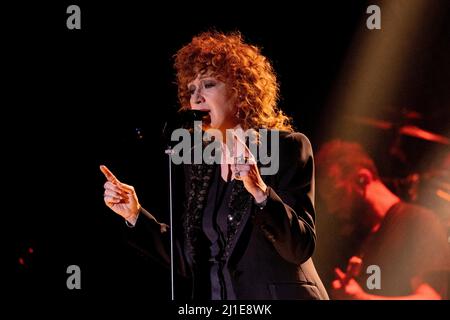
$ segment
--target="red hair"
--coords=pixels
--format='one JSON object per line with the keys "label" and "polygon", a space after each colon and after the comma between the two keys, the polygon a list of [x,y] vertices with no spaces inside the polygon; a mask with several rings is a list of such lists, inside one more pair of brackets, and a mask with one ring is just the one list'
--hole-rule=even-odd
{"label": "red hair", "polygon": [[262,55],[258,47],[244,43],[240,32],[227,34],[215,32],[206,32],[194,37],[191,42],[179,50],[175,55],[175,62],[174,67],[177,74],[178,96],[182,110],[190,107],[190,93],[188,89],[188,83],[195,79],[199,73],[210,72],[213,76],[226,83],[230,94],[236,96],[236,105],[241,115],[240,123],[244,130],[251,128],[263,128],[293,131],[290,118],[285,115],[277,106],[279,95],[279,87],[274,70],[267,58]]}
{"label": "red hair", "polygon": [[374,162],[360,144],[353,142],[344,141],[337,139],[328,142],[321,146],[315,157],[316,170],[318,180],[326,180],[331,177],[336,178],[348,178],[356,175],[359,170],[363,168],[368,170],[371,172],[375,179],[379,179],[379,174]]}

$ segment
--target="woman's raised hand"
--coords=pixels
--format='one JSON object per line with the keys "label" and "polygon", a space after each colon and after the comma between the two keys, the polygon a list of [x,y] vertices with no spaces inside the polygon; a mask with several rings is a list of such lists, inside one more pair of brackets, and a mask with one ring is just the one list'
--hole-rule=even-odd
{"label": "woman's raised hand", "polygon": [[256,202],[260,203],[267,198],[266,191],[267,187],[262,178],[259,171],[256,160],[244,142],[238,137],[234,135],[232,155],[234,163],[231,167],[232,175],[233,173],[235,179],[242,180],[247,191],[252,194]]}
{"label": "woman's raised hand", "polygon": [[119,181],[109,169],[105,166],[101,164],[100,169],[105,176],[107,180],[104,186],[104,200],[107,206],[111,209],[116,213],[124,218],[128,221],[133,223],[133,225],[136,220],[140,209],[140,206],[134,187],[123,183]]}

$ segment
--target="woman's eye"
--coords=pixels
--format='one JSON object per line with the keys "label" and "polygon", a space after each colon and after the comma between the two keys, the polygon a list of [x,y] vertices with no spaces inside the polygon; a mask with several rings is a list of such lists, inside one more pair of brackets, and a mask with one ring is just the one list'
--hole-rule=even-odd
{"label": "woman's eye", "polygon": [[190,95],[193,95],[195,92],[195,88],[189,88],[188,91]]}
{"label": "woman's eye", "polygon": [[204,86],[206,87],[204,88],[210,88],[215,86],[215,82],[206,82]]}

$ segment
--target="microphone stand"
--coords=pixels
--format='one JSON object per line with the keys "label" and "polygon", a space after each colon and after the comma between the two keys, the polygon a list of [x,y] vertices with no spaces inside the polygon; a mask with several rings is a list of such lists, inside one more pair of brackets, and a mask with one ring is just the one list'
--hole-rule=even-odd
{"label": "microphone stand", "polygon": [[169,145],[165,152],[168,156],[169,164],[168,162],[169,168],[169,209],[170,241],[170,266],[171,288],[171,300],[174,301],[174,256],[173,233],[173,207],[172,202],[173,204],[172,189],[172,156],[174,153],[174,151]]}
{"label": "microphone stand", "polygon": [[[173,218],[173,197],[172,174],[172,157],[175,152],[171,147],[170,143],[167,143],[167,148],[164,153],[168,155],[169,175],[169,219],[170,231],[170,266],[171,288],[171,300],[174,301],[174,251]],[[183,124],[189,123],[195,120],[201,120],[204,116],[208,115],[208,112],[200,110],[193,110],[190,109],[178,112],[180,123],[174,127],[184,127]],[[170,125],[166,122],[163,129],[163,134],[167,137],[170,132]]]}

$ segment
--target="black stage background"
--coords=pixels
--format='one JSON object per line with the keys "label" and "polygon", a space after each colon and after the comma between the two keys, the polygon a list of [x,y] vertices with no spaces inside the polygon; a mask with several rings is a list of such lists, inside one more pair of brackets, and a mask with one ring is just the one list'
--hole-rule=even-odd
{"label": "black stage background", "polygon": [[[365,28],[366,8],[377,1],[313,1],[293,3],[231,2],[135,3],[125,2],[59,1],[52,4],[48,3],[18,4],[4,10],[5,19],[3,51],[5,66],[3,86],[3,165],[7,198],[2,211],[4,233],[8,239],[6,283],[11,282],[13,292],[38,299],[43,296],[95,299],[103,295],[144,294],[147,300],[169,300],[169,272],[141,257],[128,248],[123,237],[124,223],[104,206],[102,196],[104,179],[99,169],[99,164],[106,164],[122,181],[135,186],[143,205],[164,218],[167,204],[167,164],[161,132],[165,120],[176,108],[176,90],[172,65],[172,55],[195,34],[213,27],[223,31],[240,30],[249,42],[262,46],[264,54],[272,60],[281,84],[281,107],[294,118],[297,128],[308,136],[315,148],[331,136],[324,133],[339,112],[329,99],[344,66],[343,62],[357,32],[363,31],[368,38],[375,32],[389,32],[389,30],[371,31]],[[418,51],[416,65],[396,104],[423,113],[432,111],[435,116],[431,123],[433,131],[444,134],[449,121],[449,27],[447,23],[439,20],[428,50]],[[66,7],[75,3],[81,7],[82,30],[67,30],[66,25]],[[66,286],[68,265],[79,265],[82,273],[82,290],[68,290]],[[438,68],[428,69],[430,57],[437,61]],[[349,135],[355,124],[348,123]],[[317,228],[321,226],[320,211]]]}

